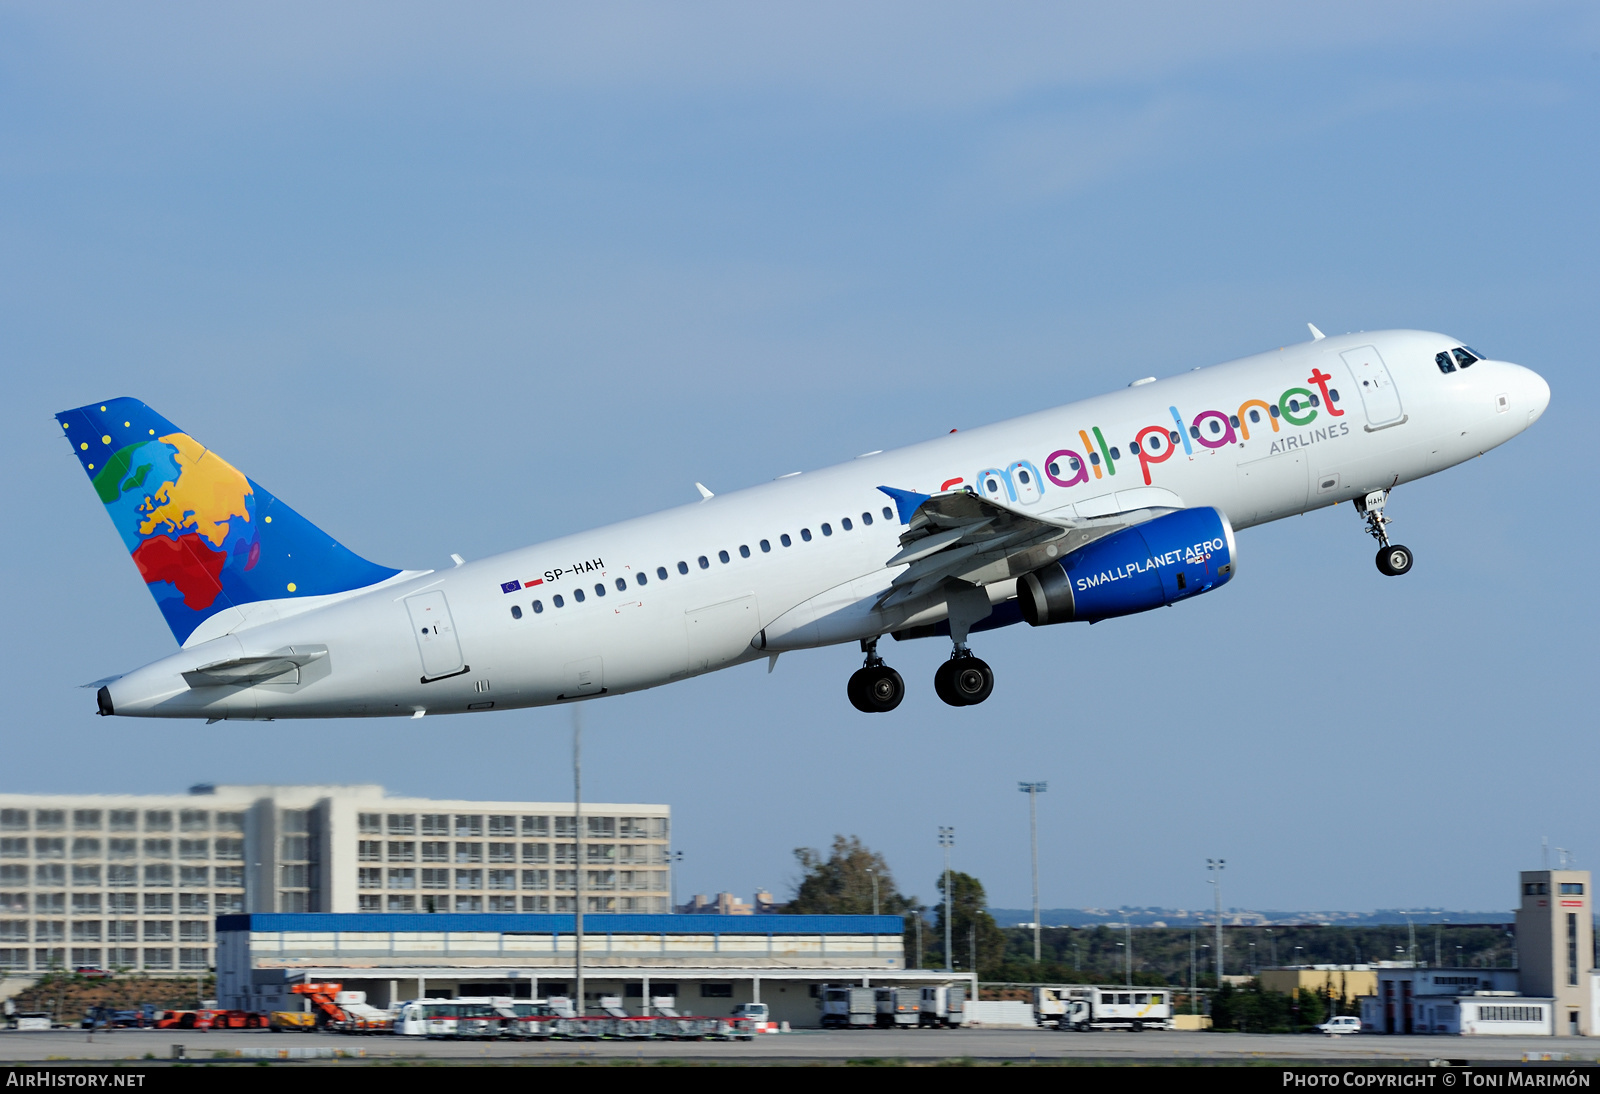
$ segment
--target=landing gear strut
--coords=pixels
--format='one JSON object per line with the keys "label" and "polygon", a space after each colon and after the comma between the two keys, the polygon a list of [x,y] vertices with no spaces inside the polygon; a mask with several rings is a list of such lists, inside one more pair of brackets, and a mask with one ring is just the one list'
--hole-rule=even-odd
{"label": "landing gear strut", "polygon": [[1399,576],[1409,572],[1413,565],[1414,559],[1411,551],[1405,546],[1390,543],[1385,526],[1392,521],[1383,513],[1389,489],[1371,491],[1362,499],[1356,502],[1357,510],[1364,518],[1368,533],[1379,541],[1380,547],[1376,556],[1376,564],[1379,571],[1387,576]]}
{"label": "landing gear strut", "polygon": [[934,685],[937,696],[951,706],[975,705],[986,700],[993,692],[995,680],[991,668],[962,644],[954,650],[950,659],[943,663],[935,673]]}
{"label": "landing gear strut", "polygon": [[899,673],[885,664],[877,654],[877,638],[861,640],[861,647],[865,657],[864,667],[853,674],[847,683],[847,693],[851,703],[860,711],[871,713],[891,711],[899,705],[905,694],[904,682]]}

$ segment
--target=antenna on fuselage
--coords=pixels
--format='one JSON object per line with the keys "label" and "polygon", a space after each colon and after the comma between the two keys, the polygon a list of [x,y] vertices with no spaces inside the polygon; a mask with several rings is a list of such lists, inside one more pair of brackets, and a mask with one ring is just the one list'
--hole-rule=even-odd
{"label": "antenna on fuselage", "polygon": [[714,497],[714,493],[699,482],[694,483],[703,500],[708,500]]}
{"label": "antenna on fuselage", "polygon": [[1326,337],[1315,325],[1308,322],[1307,325],[1313,337],[1313,341],[1318,341],[1322,340]]}

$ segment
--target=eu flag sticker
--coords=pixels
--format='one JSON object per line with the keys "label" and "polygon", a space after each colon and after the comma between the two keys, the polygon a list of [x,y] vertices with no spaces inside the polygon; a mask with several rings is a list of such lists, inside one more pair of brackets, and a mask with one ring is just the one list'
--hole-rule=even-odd
{"label": "eu flag sticker", "polygon": [[502,583],[501,586],[502,592],[508,594],[518,591],[521,587],[520,581],[513,581]]}

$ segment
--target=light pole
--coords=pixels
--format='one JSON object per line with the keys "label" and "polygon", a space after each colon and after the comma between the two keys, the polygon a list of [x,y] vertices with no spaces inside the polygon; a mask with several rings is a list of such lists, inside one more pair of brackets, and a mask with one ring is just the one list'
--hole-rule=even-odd
{"label": "light pole", "polygon": [[671,886],[671,898],[672,904],[671,911],[676,912],[678,908],[676,883],[677,879],[677,870],[683,859],[683,850],[668,851],[666,858],[670,870]]}
{"label": "light pole", "polygon": [[1132,987],[1132,956],[1133,950],[1131,936],[1131,921],[1125,923],[1125,964],[1126,982],[1128,986]]}
{"label": "light pole", "polygon": [[1038,867],[1038,855],[1036,809],[1037,795],[1048,790],[1047,782],[1018,782],[1018,789],[1028,795],[1030,815],[1030,835],[1033,900],[1034,960],[1037,965],[1041,960],[1041,936]]}
{"label": "light pole", "polygon": [[575,876],[575,974],[577,995],[575,1012],[581,1019],[585,1014],[585,979],[583,963],[584,933],[583,904],[584,900],[583,823],[581,804],[581,772],[582,726],[581,707],[573,706],[574,824]]}
{"label": "light pole", "polygon": [[954,842],[954,827],[940,826],[938,830],[939,843],[944,852],[944,906],[943,910],[944,928],[944,968],[946,972],[952,971],[952,922],[953,904],[951,886],[951,848]]}
{"label": "light pole", "polygon": [[1196,932],[1191,928],[1190,965],[1190,990],[1191,1014],[1198,1014],[1197,1003],[1196,952]]}
{"label": "light pole", "polygon": [[873,893],[873,916],[880,915],[879,883],[878,872],[873,868],[868,867],[866,870],[871,880]]}
{"label": "light pole", "polygon": [[1216,916],[1215,921],[1217,984],[1219,991],[1223,983],[1224,967],[1222,917],[1222,906],[1220,892],[1220,878],[1225,865],[1225,860],[1207,858],[1207,869],[1211,876],[1207,879],[1214,887]]}

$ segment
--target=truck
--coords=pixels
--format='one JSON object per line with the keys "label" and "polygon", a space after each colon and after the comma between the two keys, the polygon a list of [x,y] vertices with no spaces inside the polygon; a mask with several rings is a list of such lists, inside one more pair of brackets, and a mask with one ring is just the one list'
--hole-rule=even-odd
{"label": "truck", "polygon": [[1096,985],[1041,988],[1035,992],[1035,1014],[1042,1025],[1053,1021],[1062,1031],[1079,1031],[1121,1029],[1137,1031],[1173,1029],[1172,991],[1157,988],[1107,987]]}
{"label": "truck", "polygon": [[956,1027],[963,1024],[967,988],[963,985],[941,985],[937,986],[925,986],[920,989],[919,1014],[919,1024],[925,1027]]}
{"label": "truck", "polygon": [[823,1028],[867,1028],[876,1026],[878,1012],[875,988],[848,984],[824,984],[819,987],[819,1002],[821,1010],[821,1024]]}
{"label": "truck", "polygon": [[907,1028],[920,1026],[921,993],[919,988],[893,987],[875,988],[876,1023],[879,1028]]}
{"label": "truck", "polygon": [[290,986],[291,993],[307,996],[318,1029],[349,1033],[393,1033],[394,1012],[369,1006],[366,1002],[366,993],[358,991],[344,991],[340,983],[303,983]]}

